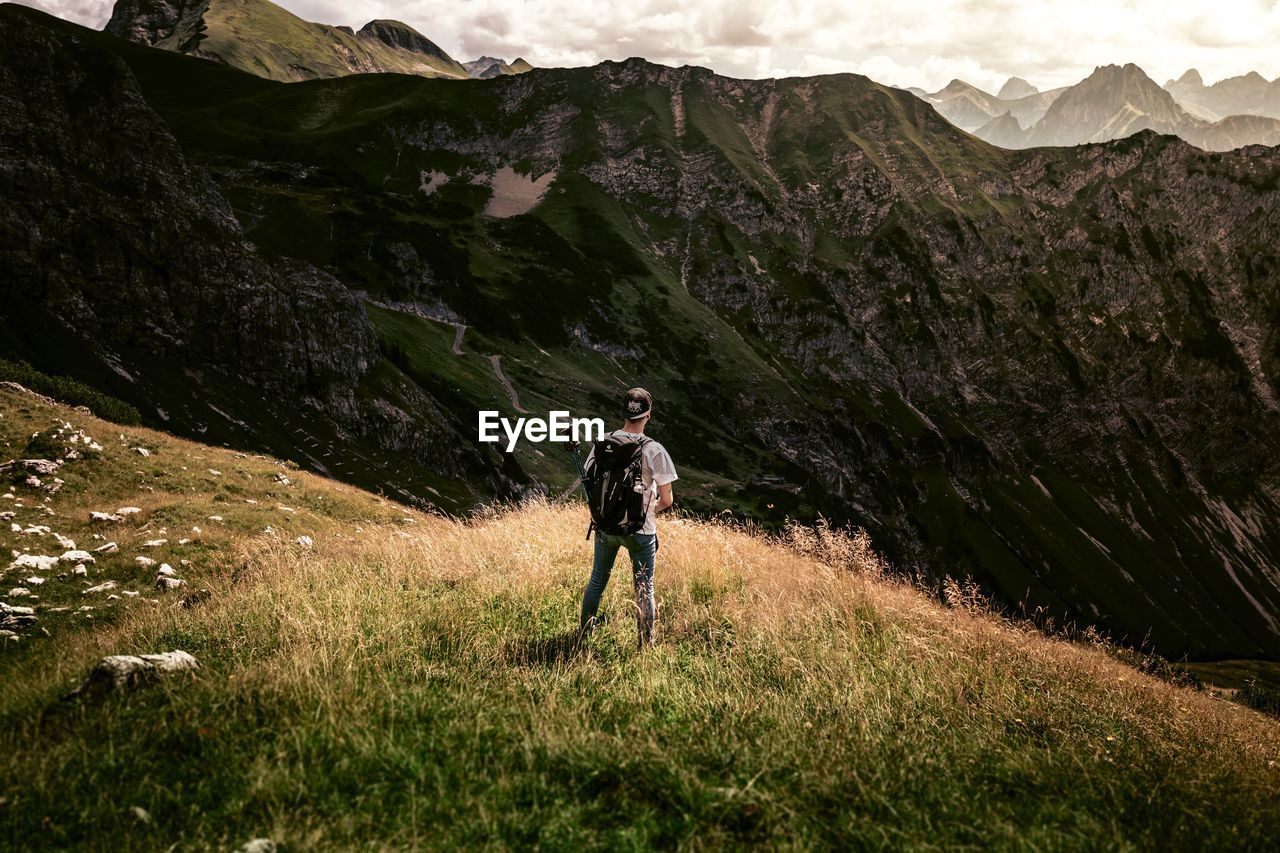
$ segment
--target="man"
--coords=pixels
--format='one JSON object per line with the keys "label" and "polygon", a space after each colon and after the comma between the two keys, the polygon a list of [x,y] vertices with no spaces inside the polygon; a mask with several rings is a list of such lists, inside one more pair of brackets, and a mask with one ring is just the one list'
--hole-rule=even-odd
{"label": "man", "polygon": [[[626,393],[623,403],[625,424],[611,436],[640,443],[641,471],[647,506],[643,524],[638,531],[629,535],[615,535],[596,530],[593,569],[583,596],[580,620],[580,638],[588,637],[595,625],[599,602],[609,579],[619,548],[626,548],[631,559],[636,600],[638,641],[641,648],[652,644],[656,610],[653,582],[657,548],[656,515],[672,506],[674,501],[672,483],[678,478],[672,460],[662,445],[643,434],[652,414],[654,401],[648,391],[634,387]],[[586,462],[586,467],[590,472],[595,452],[594,447]]]}

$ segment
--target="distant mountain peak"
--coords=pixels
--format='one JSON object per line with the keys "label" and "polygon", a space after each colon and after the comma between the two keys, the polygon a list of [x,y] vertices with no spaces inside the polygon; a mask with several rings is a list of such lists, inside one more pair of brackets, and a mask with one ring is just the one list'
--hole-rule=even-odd
{"label": "distant mountain peak", "polygon": [[361,37],[375,39],[390,47],[413,52],[439,59],[449,59],[447,53],[412,27],[402,22],[388,19],[376,19],[367,23],[356,34]]}
{"label": "distant mountain peak", "polygon": [[533,66],[521,57],[509,64],[503,59],[485,55],[474,60],[463,62],[462,66],[470,77],[478,79],[489,79],[495,77],[518,74],[531,70]]}
{"label": "distant mountain peak", "polygon": [[1197,87],[1203,87],[1204,83],[1203,79],[1199,71],[1193,68],[1188,70],[1180,77],[1175,81],[1178,85]]}
{"label": "distant mountain peak", "polygon": [[1014,76],[1009,78],[997,93],[997,97],[1003,100],[1013,100],[1038,94],[1039,90],[1023,78]]}

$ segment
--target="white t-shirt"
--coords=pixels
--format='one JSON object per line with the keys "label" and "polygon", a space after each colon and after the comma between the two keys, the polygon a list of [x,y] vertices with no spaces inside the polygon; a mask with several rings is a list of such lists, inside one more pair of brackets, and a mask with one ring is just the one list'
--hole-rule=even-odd
{"label": "white t-shirt", "polygon": [[[646,504],[647,513],[644,525],[638,533],[656,534],[655,509],[659,487],[674,482],[678,477],[672,460],[669,454],[659,442],[650,439],[643,445],[641,465],[643,482],[649,494]],[[624,430],[614,430],[613,435],[630,435]],[[594,447],[587,457],[588,463],[594,456]]]}

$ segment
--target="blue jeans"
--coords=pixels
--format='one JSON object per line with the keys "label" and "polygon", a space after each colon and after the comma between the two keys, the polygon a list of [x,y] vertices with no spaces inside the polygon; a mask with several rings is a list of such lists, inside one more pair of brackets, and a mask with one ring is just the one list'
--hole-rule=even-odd
{"label": "blue jeans", "polygon": [[580,633],[583,638],[589,635],[595,624],[600,600],[608,582],[619,549],[625,547],[631,558],[637,617],[638,641],[640,648],[652,644],[656,609],[653,583],[657,542],[656,534],[638,533],[626,536],[609,535],[596,531],[594,559],[591,575],[583,596],[580,621]]}

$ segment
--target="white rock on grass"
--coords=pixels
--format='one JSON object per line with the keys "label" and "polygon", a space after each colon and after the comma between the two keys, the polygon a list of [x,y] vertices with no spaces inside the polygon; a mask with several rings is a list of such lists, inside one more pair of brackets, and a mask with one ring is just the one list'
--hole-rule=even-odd
{"label": "white rock on grass", "polygon": [[235,853],[277,853],[277,845],[273,840],[266,838],[256,838],[247,842],[238,849]]}
{"label": "white rock on grass", "polygon": [[9,590],[6,597],[15,598],[25,597],[30,595],[30,589],[23,587],[16,587]]}
{"label": "white rock on grass", "polygon": [[113,580],[109,580],[94,586],[86,589],[81,593],[86,595],[104,592],[115,589],[119,584]]}
{"label": "white rock on grass", "polygon": [[158,575],[169,577],[176,577],[177,575],[176,571],[167,563],[162,563],[158,569]]}
{"label": "white rock on grass", "polygon": [[223,522],[223,517],[218,515],[212,515],[207,517],[207,520],[215,522]]}
{"label": "white rock on grass", "polygon": [[95,564],[97,559],[85,550],[69,550],[59,557],[59,561],[64,564]]}
{"label": "white rock on grass", "polygon": [[141,547],[146,548],[156,548],[161,547],[167,544],[168,540],[163,538],[161,539],[149,540],[141,543]]}
{"label": "white rock on grass", "polygon": [[88,572],[87,567],[83,565],[77,565],[73,571],[74,575],[79,576],[87,576]]}
{"label": "white rock on grass", "polygon": [[175,577],[170,577],[162,575],[158,575],[155,584],[156,588],[162,591],[171,591],[182,587],[186,585],[186,581]]}
{"label": "white rock on grass", "polygon": [[159,654],[131,655],[114,655],[103,658],[93,668],[83,683],[64,698],[67,698],[134,689],[156,681],[160,678],[178,673],[198,670],[200,666],[197,660],[185,651],[177,650]]}
{"label": "white rock on grass", "polygon": [[117,513],[102,512],[96,511],[90,511],[90,521],[101,523],[119,523],[123,521],[124,517]]}
{"label": "white rock on grass", "polygon": [[72,550],[76,549],[76,545],[75,541],[57,533],[53,533],[55,540],[62,549],[67,550]]}
{"label": "white rock on grass", "polygon": [[42,476],[49,476],[55,474],[60,466],[57,462],[45,459],[26,459],[20,461],[20,465],[28,471],[34,474]]}
{"label": "white rock on grass", "polygon": [[297,537],[296,541],[299,546],[306,548],[312,548],[314,544],[312,537],[305,535]]}
{"label": "white rock on grass", "polygon": [[116,509],[116,514],[123,516],[127,516],[140,514],[142,511],[139,507],[127,506]]}
{"label": "white rock on grass", "polygon": [[134,449],[137,453],[145,458],[150,456],[151,452],[147,449],[143,447],[135,447]]}
{"label": "white rock on grass", "polygon": [[135,557],[135,563],[142,568],[148,568],[155,565],[156,561],[148,557],[143,556]]}
{"label": "white rock on grass", "polygon": [[113,554],[117,553],[119,549],[117,543],[113,542],[109,542],[94,549],[94,554]]}
{"label": "white rock on grass", "polygon": [[14,630],[33,625],[37,622],[34,608],[18,606],[0,602],[0,629]]}
{"label": "white rock on grass", "polygon": [[21,570],[26,569],[45,572],[50,571],[57,566],[59,558],[53,556],[22,554],[17,557],[9,566],[10,571],[16,569]]}
{"label": "white rock on grass", "polygon": [[33,575],[25,579],[24,582],[31,586],[38,586],[46,583],[45,578]]}

